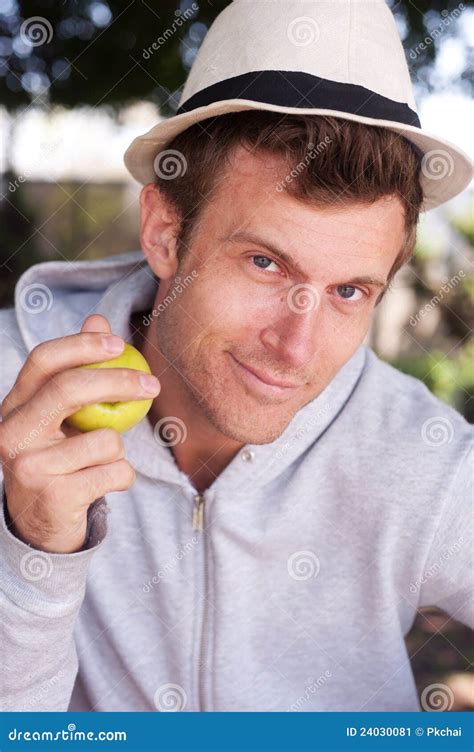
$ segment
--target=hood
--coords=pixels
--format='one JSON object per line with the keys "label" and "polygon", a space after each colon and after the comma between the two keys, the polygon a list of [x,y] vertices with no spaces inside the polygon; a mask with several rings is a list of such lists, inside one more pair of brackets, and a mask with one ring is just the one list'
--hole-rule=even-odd
{"label": "hood", "polygon": [[26,348],[30,350],[42,341],[79,332],[85,317],[93,313],[100,313],[108,318],[113,332],[130,341],[131,332],[129,322],[131,314],[152,306],[158,282],[147,263],[141,251],[134,251],[129,253],[104,259],[78,262],[58,261],[43,262],[30,268],[21,277],[15,289],[15,308],[17,320]]}

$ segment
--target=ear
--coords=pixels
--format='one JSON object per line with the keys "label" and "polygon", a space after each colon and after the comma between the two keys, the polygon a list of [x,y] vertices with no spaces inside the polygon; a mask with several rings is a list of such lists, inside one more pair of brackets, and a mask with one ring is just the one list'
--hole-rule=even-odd
{"label": "ear", "polygon": [[169,279],[176,274],[178,263],[176,255],[177,245],[176,241],[180,224],[176,211],[170,206],[170,202],[166,199],[154,183],[148,183],[142,190],[140,196],[140,209],[141,219],[140,236],[142,248],[150,266],[159,279]]}

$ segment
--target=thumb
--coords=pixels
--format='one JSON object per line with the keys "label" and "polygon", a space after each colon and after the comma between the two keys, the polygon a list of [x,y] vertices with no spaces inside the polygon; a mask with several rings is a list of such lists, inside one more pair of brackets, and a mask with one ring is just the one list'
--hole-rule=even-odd
{"label": "thumb", "polygon": [[81,333],[86,332],[97,332],[102,333],[111,334],[111,328],[107,320],[104,316],[96,314],[87,317],[84,321],[81,329]]}

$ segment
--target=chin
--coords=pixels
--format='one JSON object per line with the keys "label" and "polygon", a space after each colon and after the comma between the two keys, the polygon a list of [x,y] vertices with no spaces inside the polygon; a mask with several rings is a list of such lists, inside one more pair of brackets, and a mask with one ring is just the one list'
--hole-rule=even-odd
{"label": "chin", "polygon": [[237,410],[229,412],[227,409],[224,413],[221,409],[214,410],[207,404],[204,409],[207,418],[218,431],[229,439],[244,444],[251,444],[260,445],[272,443],[281,435],[295,414],[276,417],[272,420],[267,406],[263,408],[263,414],[259,415],[259,411],[249,410],[247,406],[242,406]]}

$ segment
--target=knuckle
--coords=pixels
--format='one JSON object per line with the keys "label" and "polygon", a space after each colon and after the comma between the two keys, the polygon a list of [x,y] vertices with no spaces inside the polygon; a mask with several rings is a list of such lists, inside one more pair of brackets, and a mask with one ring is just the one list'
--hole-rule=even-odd
{"label": "knuckle", "polygon": [[115,463],[115,468],[112,474],[114,487],[120,490],[124,490],[130,487],[135,480],[135,471],[127,460],[121,460]]}
{"label": "knuckle", "polygon": [[19,454],[12,463],[12,471],[14,475],[24,486],[28,487],[33,484],[36,476],[36,464],[34,456],[30,453],[23,454]]}
{"label": "knuckle", "polygon": [[123,383],[125,388],[133,390],[136,390],[139,382],[140,373],[135,370],[129,369],[123,369]]}
{"label": "knuckle", "polygon": [[6,427],[2,424],[0,424],[0,459],[9,454],[8,453],[8,446],[9,442],[8,441]]}
{"label": "knuckle", "polygon": [[111,429],[106,429],[108,434],[107,441],[114,456],[118,457],[123,455],[124,451],[124,444],[122,436],[118,432]]}
{"label": "knuckle", "polygon": [[84,332],[77,335],[77,346],[80,351],[80,354],[85,363],[89,362],[91,350],[101,349],[101,339],[102,335],[98,333],[88,332]]}
{"label": "knuckle", "polygon": [[44,342],[37,345],[31,350],[27,359],[29,367],[36,369],[42,367],[48,352],[49,346],[47,342]]}
{"label": "knuckle", "polygon": [[124,453],[124,444],[122,436],[118,432],[111,428],[103,428],[105,429],[100,429],[93,434],[89,434],[90,446],[91,450],[96,449],[98,445],[103,448],[102,451],[105,452],[104,456],[113,459],[122,457]]}
{"label": "knuckle", "polygon": [[2,419],[6,418],[6,417],[10,411],[9,408],[11,402],[10,393],[5,396],[5,397],[0,406],[0,415]]}
{"label": "knuckle", "polygon": [[136,478],[136,474],[133,468],[127,461],[123,461],[123,479],[125,488],[128,488],[132,486]]}
{"label": "knuckle", "polygon": [[75,403],[79,395],[78,384],[78,375],[73,369],[60,372],[52,377],[50,383],[56,393],[63,395],[67,395],[71,402]]}

